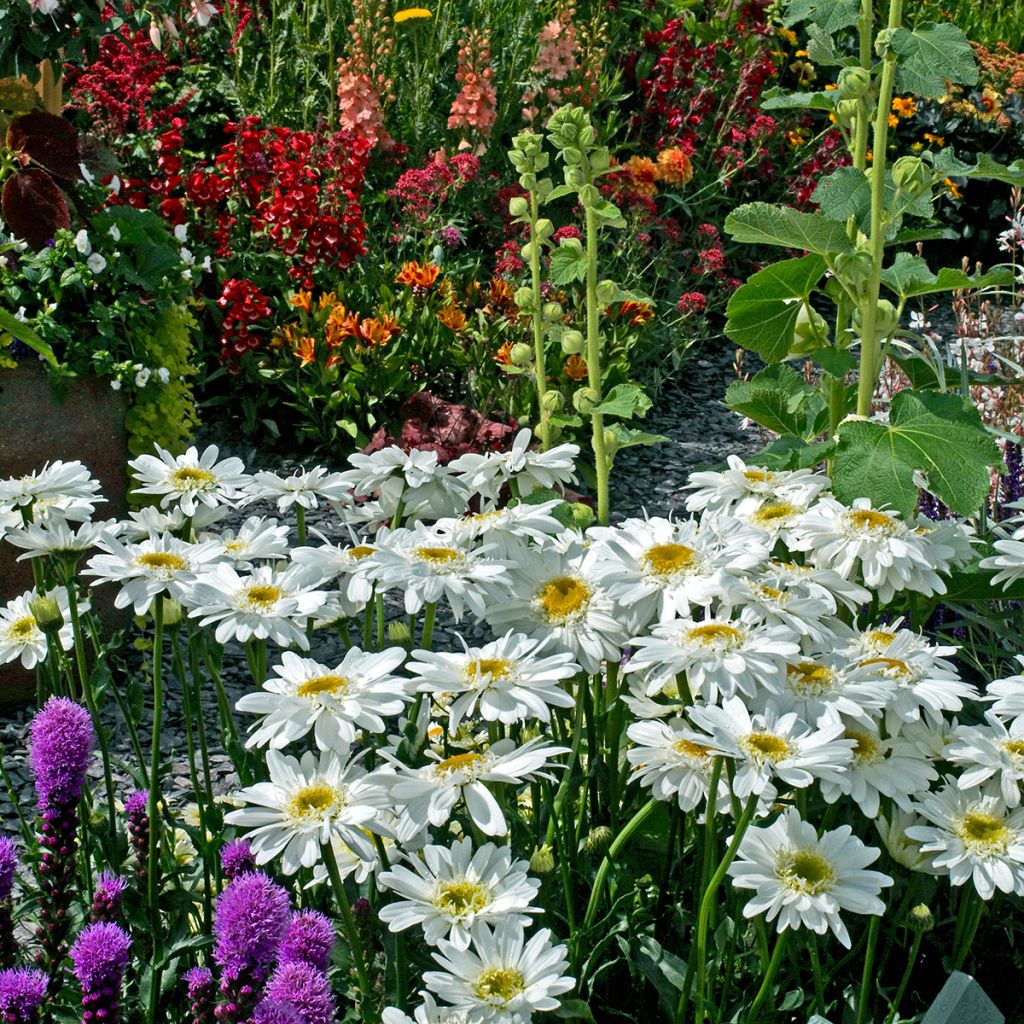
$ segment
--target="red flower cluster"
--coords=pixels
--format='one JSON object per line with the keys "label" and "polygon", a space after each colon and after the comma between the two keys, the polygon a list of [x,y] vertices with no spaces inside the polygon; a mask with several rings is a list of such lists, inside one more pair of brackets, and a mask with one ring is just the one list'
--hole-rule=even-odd
{"label": "red flower cluster", "polygon": [[708,301],[706,295],[700,292],[689,292],[681,295],[676,305],[677,310],[683,317],[702,313],[706,310]]}
{"label": "red flower cluster", "polygon": [[221,328],[221,361],[236,366],[238,361],[247,351],[257,348],[261,343],[261,337],[251,329],[253,324],[272,315],[269,299],[250,280],[232,278],[225,283],[217,303],[219,308],[224,311]]}
{"label": "red flower cluster", "polygon": [[433,211],[447,199],[452,192],[457,192],[477,177],[480,169],[480,161],[476,156],[461,152],[446,160],[441,153],[421,168],[413,168],[404,172],[387,193],[388,197],[399,204],[404,217],[420,224],[425,223]]}

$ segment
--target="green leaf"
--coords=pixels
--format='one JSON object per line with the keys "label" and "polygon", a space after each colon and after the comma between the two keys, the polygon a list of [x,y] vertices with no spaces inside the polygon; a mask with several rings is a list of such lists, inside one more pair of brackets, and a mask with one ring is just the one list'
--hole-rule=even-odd
{"label": "green leaf", "polygon": [[987,154],[979,154],[976,164],[969,164],[959,159],[951,148],[947,147],[936,153],[926,153],[925,158],[931,158],[936,173],[948,177],[993,180],[1016,186],[1024,186],[1024,160],[1018,159],[1007,165],[1000,164]]}
{"label": "green leaf", "polygon": [[915,243],[919,241],[926,241],[938,239],[960,239],[960,234],[952,228],[930,227],[932,228],[917,228],[898,231],[894,238],[887,238],[885,242],[886,246],[902,246]]}
{"label": "green leaf", "polygon": [[587,258],[584,251],[570,246],[561,246],[552,252],[550,260],[550,280],[557,285],[564,285],[585,280],[587,268]]}
{"label": "green leaf", "polygon": [[806,34],[807,38],[806,47],[809,59],[817,66],[830,66],[834,67],[851,66],[858,63],[857,58],[851,55],[840,53],[836,48],[835,43],[830,34],[818,25],[812,23],[807,27]]}
{"label": "green leaf", "polygon": [[545,198],[545,202],[553,201],[568,195],[577,194],[578,188],[574,186],[566,184],[562,184],[554,188]]}
{"label": "green leaf", "polygon": [[893,33],[891,41],[893,49],[903,59],[897,64],[896,83],[898,91],[909,92],[922,97],[937,99],[947,95],[947,81],[963,85],[975,85],[980,78],[974,53],[964,32],[950,23],[925,23],[913,29],[900,28]]}
{"label": "green leaf", "polygon": [[752,464],[762,466],[772,470],[791,470],[811,468],[831,458],[837,446],[834,441],[808,444],[794,437],[787,436],[778,438],[748,461]]}
{"label": "green leaf", "polygon": [[850,166],[843,166],[820,180],[812,196],[812,201],[818,205],[822,214],[831,220],[845,223],[850,216],[856,217],[859,225],[866,215],[870,215],[871,199],[871,185],[863,170]]}
{"label": "green leaf", "polygon": [[1013,272],[1009,269],[995,269],[983,274],[970,275],[959,269],[943,268],[936,274],[931,271],[923,258],[906,253],[898,253],[891,266],[882,272],[881,281],[903,299],[967,288],[975,289],[988,286],[1008,286],[1013,284]]}
{"label": "green leaf", "polygon": [[766,110],[779,109],[813,109],[831,112],[835,111],[835,101],[832,92],[788,92],[778,88],[774,88],[765,92],[762,98],[761,107]]}
{"label": "green leaf", "polygon": [[732,295],[728,304],[725,334],[736,343],[756,352],[768,363],[780,362],[785,358],[792,345],[796,321],[801,307],[825,272],[826,262],[821,256],[810,254],[800,258],[787,260],[771,265],[756,273]]}
{"label": "green leaf", "polygon": [[616,438],[616,448],[620,449],[635,446],[646,446],[666,442],[670,439],[665,436],[646,433],[636,429],[628,428],[619,423],[607,424],[606,429],[612,431]]}
{"label": "green leaf", "polygon": [[7,332],[37,353],[53,368],[57,368],[57,361],[51,346],[30,327],[5,310],[0,309],[0,329]]}
{"label": "green leaf", "polygon": [[947,584],[947,590],[943,598],[943,603],[967,603],[973,605],[979,602],[996,600],[1015,601],[1024,601],[1024,578],[993,585],[992,579],[998,570],[980,569],[980,558],[966,566],[953,572]]}
{"label": "green leaf", "polygon": [[840,29],[856,25],[860,14],[860,0],[789,0],[783,20],[784,25],[788,27],[803,21],[810,21],[830,36]]}
{"label": "green leaf", "polygon": [[751,419],[775,433],[805,442],[815,435],[806,436],[808,416],[805,404],[818,393],[805,383],[801,375],[787,364],[778,363],[763,370],[750,380],[733,382],[726,390],[725,401],[729,408]]}
{"label": "green leaf", "polygon": [[890,506],[906,516],[914,514],[918,498],[918,475],[926,488],[959,515],[973,514],[988,497],[990,482],[988,469],[1001,461],[997,445],[983,425],[977,410],[968,400],[956,395],[900,391],[893,397],[889,424],[865,420],[848,421],[839,427],[839,446],[833,462],[833,488],[837,498],[847,504],[859,497],[869,497],[875,506]]}
{"label": "green leaf", "polygon": [[562,999],[558,1008],[553,1013],[554,1017],[565,1020],[583,1020],[589,1022],[595,1022],[588,1003],[581,999]]}
{"label": "green leaf", "polygon": [[816,350],[810,354],[810,358],[820,365],[824,370],[832,376],[840,379],[857,366],[858,362],[855,356],[847,350],[829,347]]}
{"label": "green leaf", "polygon": [[[894,351],[890,351],[889,356],[907,376],[914,390],[942,390],[934,363],[921,355]],[[966,376],[969,385],[999,386],[1024,386],[1024,380],[1020,380],[969,370]],[[958,389],[963,381],[963,375],[959,367],[943,366],[945,388]]]}
{"label": "green leaf", "polygon": [[737,242],[744,243],[774,245],[828,255],[852,251],[853,245],[846,233],[845,227],[829,220],[820,214],[803,212],[790,208],[758,202],[742,206],[730,213],[725,222],[725,229]]}
{"label": "green leaf", "polygon": [[642,388],[632,384],[622,383],[614,386],[600,404],[595,407],[594,411],[605,415],[628,419],[645,416],[652,404],[651,400]]}

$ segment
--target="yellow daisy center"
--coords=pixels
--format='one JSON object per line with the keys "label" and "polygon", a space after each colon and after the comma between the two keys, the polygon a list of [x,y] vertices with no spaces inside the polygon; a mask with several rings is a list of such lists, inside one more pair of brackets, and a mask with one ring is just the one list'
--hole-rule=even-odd
{"label": "yellow daisy center", "polygon": [[762,484],[769,483],[773,478],[774,474],[768,471],[749,469],[743,472],[743,476],[749,483],[756,484]]}
{"label": "yellow daisy center", "polygon": [[1000,855],[1005,853],[1014,835],[1001,818],[981,811],[969,811],[960,820],[957,832],[964,845],[974,853],[981,855]]}
{"label": "yellow daisy center", "polygon": [[236,539],[224,541],[225,550],[231,553],[236,554],[243,552],[246,549],[247,545],[244,541]]}
{"label": "yellow daisy center", "polygon": [[913,674],[911,668],[904,660],[882,657],[876,657],[864,660],[861,664],[862,667],[877,666],[882,673],[890,678],[906,678]]}
{"label": "yellow daisy center", "polygon": [[1024,766],[1024,740],[1018,739],[1011,739],[1003,742],[1002,745],[1016,768],[1019,770]]}
{"label": "yellow daisy center", "polygon": [[349,549],[347,553],[351,558],[357,561],[361,560],[374,553],[376,549],[370,546],[362,545],[358,545]]}
{"label": "yellow daisy center", "polygon": [[536,601],[548,621],[554,624],[564,624],[579,618],[584,615],[592,593],[591,588],[582,580],[571,577],[560,577],[545,584],[538,593]]}
{"label": "yellow daisy center", "polygon": [[474,912],[478,912],[490,903],[492,895],[490,889],[466,878],[442,883],[434,900],[435,905],[449,917],[458,918]]}
{"label": "yellow daisy center", "polygon": [[284,809],[286,817],[294,821],[304,822],[330,816],[338,810],[343,800],[343,794],[328,783],[318,780],[302,788],[289,799]]}
{"label": "yellow daisy center", "polygon": [[865,634],[865,638],[871,646],[879,649],[883,649],[889,646],[896,638],[896,633],[888,630],[873,630]]}
{"label": "yellow daisy center", "polygon": [[797,506],[786,502],[780,502],[762,506],[752,517],[752,523],[763,526],[771,526],[786,520],[797,514],[800,510]]}
{"label": "yellow daisy center", "polygon": [[776,601],[784,601],[788,595],[782,590],[763,584],[754,584],[752,589],[761,597]]}
{"label": "yellow daisy center", "polygon": [[458,772],[471,773],[482,769],[486,762],[486,757],[481,754],[472,752],[454,755],[443,760],[434,765],[433,772],[436,777],[447,777]]}
{"label": "yellow daisy center", "polygon": [[492,1003],[508,1003],[525,990],[525,979],[522,973],[514,968],[504,967],[491,967],[481,973],[473,986],[473,992],[480,1000]]}
{"label": "yellow daisy center", "polygon": [[789,889],[800,894],[815,896],[827,892],[833,888],[837,880],[837,874],[831,862],[815,849],[782,852],[776,870],[776,875],[780,882]]}
{"label": "yellow daisy center", "polygon": [[847,522],[857,530],[887,534],[895,533],[899,524],[891,517],[874,509],[855,509],[846,513]]}
{"label": "yellow daisy center", "polygon": [[690,641],[704,647],[715,648],[720,650],[733,649],[741,645],[745,635],[736,628],[726,625],[714,623],[710,623],[696,626],[687,631],[686,638]]}
{"label": "yellow daisy center", "polygon": [[712,752],[712,748],[688,739],[683,738],[673,742],[673,749],[679,754],[685,758],[691,760],[705,761],[709,760]]}
{"label": "yellow daisy center", "polygon": [[168,552],[155,551],[140,555],[135,560],[137,565],[154,571],[166,573],[179,570],[184,570],[188,568],[188,564],[185,559],[178,555]]}
{"label": "yellow daisy center", "polygon": [[10,641],[14,643],[26,643],[35,637],[39,632],[38,625],[34,617],[30,615],[14,620],[8,627],[6,632]]}
{"label": "yellow daisy center", "polygon": [[349,684],[347,679],[337,675],[327,674],[304,681],[296,690],[297,695],[314,701],[325,694],[331,695],[342,694],[348,690]]}
{"label": "yellow daisy center", "polygon": [[761,764],[765,762],[778,763],[787,759],[795,751],[792,743],[784,737],[766,732],[753,732],[740,740],[739,745],[756,763]]}
{"label": "yellow daisy center", "polygon": [[486,658],[472,660],[466,664],[464,672],[467,679],[474,684],[479,685],[484,682],[494,683],[507,680],[511,675],[514,663],[504,659]]}
{"label": "yellow daisy center", "polygon": [[281,599],[282,593],[280,589],[270,584],[253,584],[243,589],[239,597],[240,603],[253,611],[266,613],[272,609],[276,602]]}
{"label": "yellow daisy center", "polygon": [[214,473],[198,467],[182,466],[173,470],[169,476],[169,481],[174,488],[180,491],[208,491],[218,482]]}
{"label": "yellow daisy center", "polygon": [[694,567],[696,560],[696,553],[694,549],[684,545],[671,543],[652,546],[642,555],[642,560],[645,564],[648,572],[652,575],[660,577],[669,577]]}
{"label": "yellow daisy center", "polygon": [[459,559],[460,553],[453,548],[424,546],[416,548],[414,553],[418,558],[434,567],[447,567]]}
{"label": "yellow daisy center", "polygon": [[813,661],[805,661],[787,667],[787,677],[790,689],[800,696],[807,697],[819,697],[831,694],[835,688],[835,676],[831,669],[824,665]]}
{"label": "yellow daisy center", "polygon": [[854,741],[853,760],[856,765],[861,767],[873,764],[882,760],[884,756],[884,749],[881,743],[874,737],[866,733],[849,729],[844,732],[844,738]]}

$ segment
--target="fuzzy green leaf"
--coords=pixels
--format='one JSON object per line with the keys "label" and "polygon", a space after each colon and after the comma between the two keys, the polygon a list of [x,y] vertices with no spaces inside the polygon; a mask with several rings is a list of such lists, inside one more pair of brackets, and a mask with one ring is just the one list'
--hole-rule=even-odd
{"label": "fuzzy green leaf", "polygon": [[809,59],[818,67],[829,66],[835,67],[850,66],[858,63],[857,58],[851,55],[840,53],[836,48],[835,43],[830,34],[816,24],[812,24],[807,27],[806,34],[807,38],[806,45]]}
{"label": "fuzzy green leaf", "polygon": [[960,269],[942,268],[936,274],[931,271],[923,258],[906,253],[900,253],[895,258],[893,264],[882,272],[881,281],[903,299],[967,288],[974,289],[989,286],[1008,286],[1013,284],[1013,272],[1008,269],[997,269],[982,274],[970,275]]}
{"label": "fuzzy green leaf", "polygon": [[979,75],[974,53],[964,32],[952,24],[925,23],[912,30],[904,28],[896,30],[892,38],[892,47],[902,59],[897,65],[897,90],[937,100],[947,94],[947,81],[964,85],[972,85],[978,83]]}
{"label": "fuzzy green leaf", "polygon": [[777,364],[766,368],[749,381],[736,381],[727,388],[725,400],[728,407],[787,439],[796,439],[802,444],[811,440],[814,435],[808,425],[809,413],[808,404],[822,404],[816,391],[810,388],[793,368],[786,364]]}
{"label": "fuzzy green leaf", "polygon": [[860,0],[789,0],[783,22],[788,27],[803,21],[809,21],[830,35],[843,28],[856,25],[860,12]]}
{"label": "fuzzy green leaf", "polygon": [[845,224],[848,218],[852,216],[856,218],[859,225],[870,212],[871,202],[871,185],[863,170],[850,166],[843,166],[820,180],[812,196],[812,201],[818,205],[822,214],[830,220]]}
{"label": "fuzzy green leaf", "polygon": [[742,243],[775,245],[786,248],[803,250],[824,255],[852,251],[853,246],[844,227],[817,213],[808,213],[785,207],[756,202],[742,206],[730,213],[725,222],[725,230],[736,241]]}
{"label": "fuzzy green leaf", "polygon": [[609,416],[613,416],[623,419],[631,419],[635,416],[643,418],[651,407],[652,403],[647,394],[638,386],[626,383],[621,383],[614,386],[608,393],[603,401],[595,407],[594,411]]}
{"label": "fuzzy green leaf", "polygon": [[726,336],[737,343],[756,352],[769,364],[784,360],[792,345],[795,325],[801,307],[825,272],[826,262],[821,256],[810,254],[798,259],[791,259],[771,265],[755,274],[731,296],[727,309]]}
{"label": "fuzzy green leaf", "polygon": [[977,163],[969,164],[957,158],[952,148],[945,148],[934,154],[925,154],[931,157],[936,173],[943,176],[958,178],[972,178],[998,181],[1015,186],[1024,186],[1024,160],[1018,159],[1007,165],[1001,164],[986,154],[979,154]]}
{"label": "fuzzy green leaf", "polygon": [[789,92],[778,88],[774,88],[765,92],[762,98],[761,107],[766,110],[783,109],[813,109],[831,112],[835,111],[835,101],[831,92]]}
{"label": "fuzzy green leaf", "polygon": [[889,424],[866,420],[849,421],[839,427],[839,447],[834,457],[833,488],[838,499],[848,504],[859,497],[869,497],[875,506],[888,506],[910,517],[917,507],[919,477],[928,490],[959,515],[973,514],[988,497],[990,483],[989,468],[999,463],[1000,455],[994,439],[985,429],[976,408],[967,400],[955,395],[901,391],[893,397]]}
{"label": "fuzzy green leaf", "polygon": [[550,279],[553,284],[562,285],[583,281],[586,275],[587,267],[587,257],[584,251],[571,246],[561,246],[552,252],[550,260]]}
{"label": "fuzzy green leaf", "polygon": [[668,437],[661,435],[655,435],[627,427],[622,424],[613,422],[607,425],[606,429],[612,431],[616,439],[616,447],[619,449],[636,446],[648,446],[669,441]]}

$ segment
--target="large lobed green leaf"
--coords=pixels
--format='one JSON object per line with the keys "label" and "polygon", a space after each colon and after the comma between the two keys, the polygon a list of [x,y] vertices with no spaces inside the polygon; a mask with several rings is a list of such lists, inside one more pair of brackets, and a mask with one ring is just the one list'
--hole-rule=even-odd
{"label": "large lobed green leaf", "polygon": [[728,407],[785,438],[795,439],[804,445],[820,432],[817,416],[824,404],[817,390],[809,387],[800,375],[789,365],[781,363],[767,367],[750,380],[733,382],[727,389],[725,399]]}
{"label": "large lobed green leaf", "polygon": [[847,421],[839,428],[839,445],[833,460],[833,490],[840,500],[848,503],[859,497],[869,497],[876,506],[890,506],[908,517],[917,507],[919,481],[957,514],[972,515],[989,496],[989,468],[999,463],[1000,457],[994,438],[986,431],[976,407],[958,395],[901,391],[893,397],[889,424],[866,420]]}
{"label": "large lobed green leaf", "polygon": [[975,289],[990,286],[1008,286],[1013,284],[1013,272],[1009,269],[996,269],[982,274],[970,275],[960,269],[942,268],[936,273],[932,272],[923,258],[904,252],[896,255],[893,264],[882,272],[881,279],[884,284],[903,299],[967,288]]}
{"label": "large lobed green leaf", "polygon": [[803,212],[787,207],[757,202],[739,207],[728,216],[725,222],[725,230],[736,242],[773,245],[827,255],[853,251],[853,245],[848,236],[844,225],[833,222],[820,214]]}
{"label": "large lobed green leaf", "polygon": [[783,21],[787,27],[801,22],[808,21],[830,35],[841,29],[856,25],[860,14],[860,0],[788,0]]}
{"label": "large lobed green leaf", "polygon": [[896,82],[897,90],[937,100],[947,94],[947,81],[963,85],[974,85],[979,81],[979,75],[975,55],[964,32],[952,24],[925,23],[912,30],[904,28],[897,29],[892,36],[892,48],[902,59],[898,62]]}

